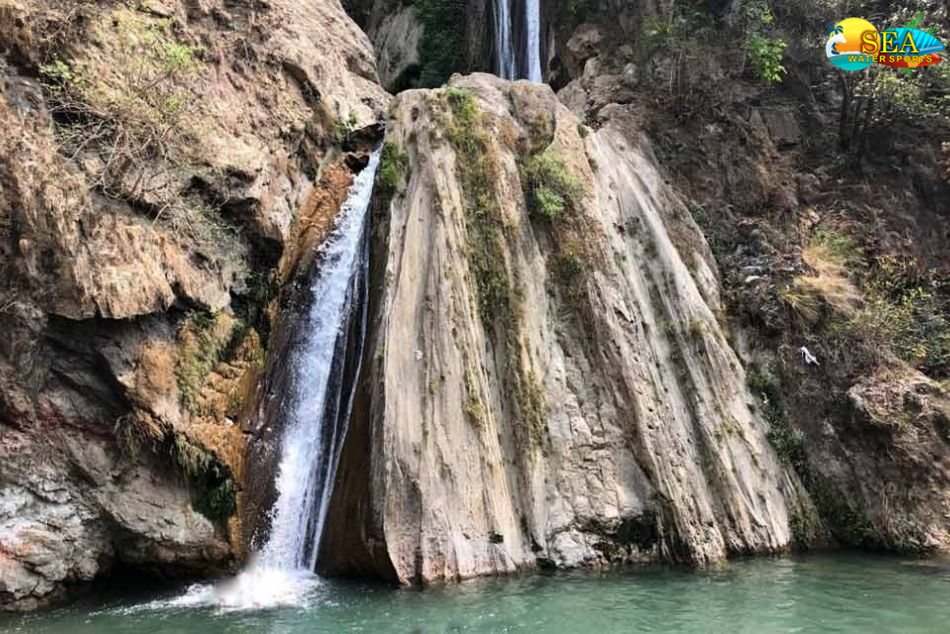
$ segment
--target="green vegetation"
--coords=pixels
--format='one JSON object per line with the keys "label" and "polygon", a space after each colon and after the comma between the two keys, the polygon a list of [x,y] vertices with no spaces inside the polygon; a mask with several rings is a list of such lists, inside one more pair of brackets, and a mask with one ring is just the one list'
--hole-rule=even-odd
{"label": "green vegetation", "polygon": [[201,312],[194,312],[179,326],[179,337],[182,341],[181,352],[175,371],[181,402],[183,406],[193,411],[198,407],[198,399],[207,376],[218,362],[219,357],[227,345],[227,341],[215,335],[215,324],[221,314],[217,315]]}
{"label": "green vegetation", "polygon": [[236,487],[228,469],[221,464],[215,456],[191,441],[184,434],[176,432],[168,432],[163,441],[168,455],[195,487],[196,491],[193,503],[195,510],[213,520],[225,520],[236,512]]}
{"label": "green vegetation", "polygon": [[790,521],[793,543],[806,548],[810,543],[817,528],[812,521],[812,515],[805,510],[800,508],[795,508],[791,510]]}
{"label": "green vegetation", "polygon": [[565,283],[571,283],[584,273],[585,267],[585,262],[582,253],[578,247],[574,246],[568,246],[561,249],[558,255],[556,263],[556,270]]}
{"label": "green vegetation", "polygon": [[869,262],[863,247],[853,238],[832,230],[822,229],[815,233],[802,256],[814,273],[796,278],[778,294],[803,326],[815,328],[829,336],[829,343],[844,356],[865,363],[898,358],[932,376],[940,378],[950,375],[950,321],[946,299],[940,291],[948,282],[936,273],[922,270],[915,258],[882,254]]}
{"label": "green vegetation", "polygon": [[169,158],[186,152],[193,123],[186,120],[193,103],[191,81],[201,69],[197,47],[176,39],[171,30],[172,22],[167,19],[154,20],[132,11],[121,9],[112,14],[111,27],[100,26],[99,38],[111,43],[114,54],[107,66],[93,60],[67,60],[55,58],[41,68],[59,126],[57,131],[66,152],[76,152],[91,144],[112,149],[106,159],[106,170],[112,178],[120,176],[127,163],[154,157]]}
{"label": "green vegetation", "polygon": [[147,452],[160,459],[168,461],[192,487],[192,507],[213,521],[223,521],[235,513],[237,489],[230,471],[216,456],[191,440],[183,433],[163,424],[157,425],[154,421],[138,420],[127,417],[119,422],[117,431],[123,450],[131,456]]}
{"label": "green vegetation", "polygon": [[583,184],[569,169],[562,154],[553,147],[531,153],[521,164],[521,180],[529,216],[550,231],[556,250],[550,261],[552,279],[557,282],[563,295],[573,307],[577,307],[583,292],[583,280],[588,268],[588,253],[585,246],[589,230],[580,211],[580,205],[586,193]]}
{"label": "green vegetation", "polygon": [[206,125],[195,95],[199,92],[203,65],[200,47],[177,38],[175,20],[156,18],[123,6],[101,16],[89,25],[89,36],[97,41],[103,52],[93,57],[73,56],[74,49],[63,47],[49,51],[49,62],[39,67],[53,120],[59,152],[71,159],[80,158],[93,173],[89,186],[110,197],[125,199],[179,236],[187,238],[212,260],[221,260],[238,252],[225,253],[219,246],[234,240],[229,228],[217,212],[216,204],[200,194],[182,195],[169,191],[169,173],[194,164],[194,151],[201,129]]}
{"label": "green vegetation", "polygon": [[745,40],[744,47],[756,75],[760,79],[768,84],[781,83],[783,75],[787,72],[782,63],[783,53],[787,46],[786,42],[778,37],[771,37],[757,32],[749,34]]}
{"label": "green vegetation", "polygon": [[710,29],[711,21],[701,0],[688,0],[673,3],[666,15],[655,15],[644,20],[643,27],[643,44],[640,53],[644,59],[648,58],[658,51],[674,46],[678,47],[691,46],[694,40],[700,39],[707,34]]}
{"label": "green vegetation", "polygon": [[782,63],[784,51],[788,45],[782,38],[768,33],[775,22],[775,17],[767,0],[743,0],[740,5],[741,25],[745,32],[744,50],[756,76],[768,84],[781,83],[783,75],[787,72]]}
{"label": "green vegetation", "polygon": [[853,268],[863,265],[865,254],[864,250],[854,238],[829,229],[819,228],[815,232],[810,241],[810,246],[815,249],[821,249],[828,259],[834,263],[846,267]]}
{"label": "green vegetation", "polygon": [[560,218],[583,194],[583,188],[578,179],[568,171],[562,155],[551,147],[530,157],[525,163],[523,170],[523,181],[527,187],[526,196],[529,202],[529,212],[533,218],[554,221]]}
{"label": "green vegetation", "polygon": [[409,156],[396,144],[387,140],[383,147],[380,158],[379,174],[377,178],[377,185],[381,194],[386,198],[391,198],[405,183],[407,176],[409,164]]}
{"label": "green vegetation", "polygon": [[812,496],[814,501],[822,516],[834,530],[837,537],[846,543],[871,548],[876,548],[882,546],[881,536],[875,529],[867,516],[860,507],[854,504],[839,492],[832,489],[831,485],[810,476],[808,489]]}
{"label": "green vegetation", "polygon": [[457,174],[464,193],[468,239],[468,262],[475,279],[479,312],[486,325],[490,325],[494,316],[509,321],[512,310],[512,291],[506,270],[505,223],[502,211],[494,193],[497,165],[490,137],[482,124],[478,107],[473,96],[469,91],[455,87],[449,87],[440,93],[453,116],[448,129],[448,138],[458,152]]}
{"label": "green vegetation", "polygon": [[705,237],[715,258],[719,262],[734,250],[739,238],[735,227],[732,223],[724,221],[718,218],[711,217],[705,208],[698,204],[691,202],[688,207],[691,215]]}
{"label": "green vegetation", "polygon": [[[175,373],[181,404],[193,414],[200,415],[215,415],[217,412],[207,411],[202,404],[201,396],[208,376],[219,363],[235,359],[241,351],[241,346],[253,330],[243,322],[226,313],[216,313],[194,312],[183,320],[178,329],[178,356],[175,368]],[[262,351],[255,351],[262,358],[248,358],[244,360],[263,364]]]}
{"label": "green vegetation", "polygon": [[467,12],[467,6],[464,0],[413,0],[413,7],[423,27],[423,33],[418,52],[421,63],[417,77],[405,80],[406,88],[433,88],[443,85],[453,73],[463,70],[465,44],[464,37],[466,32],[465,19]]}
{"label": "green vegetation", "polygon": [[565,298],[571,306],[578,306],[578,302],[583,296],[583,280],[588,268],[587,258],[582,247],[576,243],[569,241],[560,244],[553,258],[551,269],[553,276]]}
{"label": "green vegetation", "polygon": [[534,372],[528,371],[521,382],[516,383],[516,393],[520,408],[521,418],[527,430],[532,443],[536,446],[540,445],[543,441],[546,429],[545,422],[545,405],[543,388]]}
{"label": "green vegetation", "polygon": [[227,477],[214,484],[208,485],[201,489],[193,505],[198,512],[213,520],[225,520],[234,514],[237,509],[236,499],[237,488],[232,478]]}
{"label": "green vegetation", "polygon": [[769,4],[768,0],[742,0],[740,4],[740,13],[745,23],[751,25],[767,26],[773,24],[775,20],[774,14]]}
{"label": "green vegetation", "polygon": [[351,111],[346,118],[340,117],[333,121],[332,127],[335,141],[338,145],[343,145],[350,137],[355,130],[358,120],[356,114]]}
{"label": "green vegetation", "polygon": [[940,378],[950,377],[950,322],[946,302],[936,290],[945,285],[944,280],[932,273],[918,273],[919,266],[914,258],[892,256],[878,258],[871,269],[866,286],[866,303],[848,325],[864,340],[867,346],[890,352],[929,375]]}
{"label": "green vegetation", "polygon": [[[919,70],[903,69],[905,73],[899,73],[896,69],[873,65],[860,73],[844,73],[839,78],[842,101],[838,124],[839,148],[858,163],[864,157],[875,130],[893,129],[896,124],[916,125],[922,120],[950,116],[950,68],[945,62]],[[941,41],[946,41],[947,33],[939,31],[936,26],[942,18],[939,9],[930,7],[925,15],[919,12],[907,23],[905,11],[886,12],[875,24],[881,29],[912,25],[935,34]]]}
{"label": "green vegetation", "polygon": [[[457,152],[456,173],[463,192],[466,222],[466,249],[469,268],[474,278],[478,311],[487,333],[505,352],[506,374],[505,386],[513,408],[520,420],[521,445],[526,451],[543,443],[545,426],[543,391],[533,373],[526,366],[522,327],[522,298],[517,278],[510,279],[507,265],[508,227],[495,190],[499,170],[497,155],[483,117],[471,91],[450,86],[439,93],[439,98],[451,115],[447,125],[448,138]],[[474,425],[479,426],[487,416],[473,376],[468,370],[465,377],[466,389],[465,412]]]}
{"label": "green vegetation", "polygon": [[480,396],[480,391],[472,369],[467,366],[464,372],[464,381],[466,393],[466,397],[465,412],[470,422],[475,428],[479,429],[483,428],[486,422],[486,414],[484,406]]}
{"label": "green vegetation", "polygon": [[794,468],[800,476],[804,477],[808,474],[807,461],[804,448],[804,440],[800,432],[792,428],[787,419],[783,407],[779,387],[772,378],[758,371],[750,369],[747,378],[747,385],[750,391],[759,398],[762,406],[762,417],[768,424],[767,438],[779,457]]}
{"label": "green vegetation", "polygon": [[785,302],[803,325],[814,325],[826,319],[852,315],[862,301],[861,295],[851,278],[853,269],[862,262],[863,252],[852,239],[832,231],[818,230],[803,253],[803,259],[813,273],[795,278],[790,285],[780,291],[779,295]]}

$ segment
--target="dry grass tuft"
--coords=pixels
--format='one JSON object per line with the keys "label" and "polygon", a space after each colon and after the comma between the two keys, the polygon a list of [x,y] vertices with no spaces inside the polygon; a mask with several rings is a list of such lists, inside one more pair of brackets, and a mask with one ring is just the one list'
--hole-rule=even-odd
{"label": "dry grass tuft", "polygon": [[852,317],[863,305],[863,295],[848,276],[848,269],[845,262],[835,250],[821,241],[814,241],[804,251],[803,260],[814,273],[796,277],[788,287],[780,291],[780,296],[799,319],[806,324],[817,324],[825,311],[840,316]]}

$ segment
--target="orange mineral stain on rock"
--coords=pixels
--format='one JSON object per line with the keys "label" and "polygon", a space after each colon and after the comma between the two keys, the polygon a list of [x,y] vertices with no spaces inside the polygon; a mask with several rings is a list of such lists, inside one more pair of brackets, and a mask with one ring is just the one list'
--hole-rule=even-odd
{"label": "orange mineral stain on rock", "polygon": [[326,238],[332,228],[334,219],[345,199],[347,191],[353,180],[353,175],[340,159],[325,169],[319,182],[314,188],[299,210],[285,251],[279,266],[280,282],[285,283],[291,279],[296,272],[306,270],[312,260],[317,248]]}

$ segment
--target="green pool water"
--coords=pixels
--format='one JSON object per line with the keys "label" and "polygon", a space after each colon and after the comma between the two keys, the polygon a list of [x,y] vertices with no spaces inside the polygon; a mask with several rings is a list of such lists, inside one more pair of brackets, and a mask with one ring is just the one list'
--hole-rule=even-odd
{"label": "green pool water", "polygon": [[630,568],[601,573],[591,572],[529,574],[507,579],[484,579],[422,591],[338,582],[321,582],[308,594],[305,605],[264,610],[223,611],[219,608],[176,605],[175,599],[182,591],[132,598],[93,597],[63,608],[22,616],[0,615],[0,632],[56,633],[228,633],[281,634],[336,632],[558,632],[606,634],[613,632],[851,632],[950,633],[950,560],[919,560],[848,554],[740,560],[714,571],[695,571],[673,568]]}

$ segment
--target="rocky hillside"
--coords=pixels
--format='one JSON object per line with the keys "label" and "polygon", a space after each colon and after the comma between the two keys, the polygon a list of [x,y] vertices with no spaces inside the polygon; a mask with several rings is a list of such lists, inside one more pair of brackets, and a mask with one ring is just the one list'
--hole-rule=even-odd
{"label": "rocky hillside", "polygon": [[[684,10],[670,14],[663,29],[650,17],[615,20],[610,12],[596,11],[566,39],[560,99],[594,128],[611,119],[618,107],[637,117],[653,140],[659,160],[702,228],[723,272],[724,319],[735,332],[752,391],[759,399],[773,445],[801,477],[833,538],[838,542],[908,552],[946,550],[950,544],[950,410],[946,382],[950,375],[950,260],[946,248],[950,187],[944,167],[950,157],[950,113],[943,98],[950,86],[947,64],[906,76],[879,68],[866,74],[841,75],[825,62],[809,18],[815,8],[805,3],[748,3],[736,14]],[[872,16],[880,27],[907,23],[914,8],[891,14],[851,6],[846,11]],[[927,25],[946,25],[946,9],[922,1],[918,7]],[[721,29],[733,34],[743,49],[721,47]],[[817,358],[818,365],[804,363],[802,346]],[[667,42],[685,42],[673,51]]]}
{"label": "rocky hillside", "polygon": [[377,83],[371,45],[336,2],[192,3],[157,0],[140,3],[55,2],[6,0],[0,1],[0,125],[6,132],[0,140],[0,322],[5,335],[0,346],[0,608],[30,608],[120,566],[171,576],[229,569],[241,554],[241,525],[233,518],[241,497],[245,438],[239,426],[263,365],[279,285],[289,280],[336,211],[330,201],[348,186],[350,172],[336,147],[355,130],[375,122],[389,100]]}

